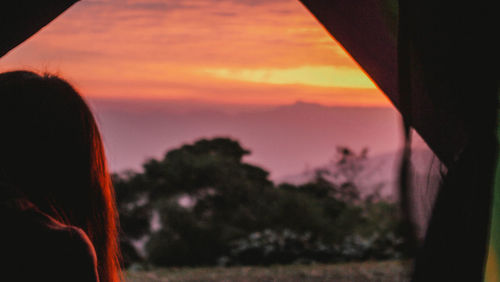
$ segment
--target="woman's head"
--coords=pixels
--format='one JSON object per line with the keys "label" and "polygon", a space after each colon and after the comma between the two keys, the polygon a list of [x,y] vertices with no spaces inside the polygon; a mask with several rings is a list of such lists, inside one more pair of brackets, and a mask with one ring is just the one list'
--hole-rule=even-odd
{"label": "woman's head", "polygon": [[117,277],[119,268],[116,221],[117,217],[112,186],[107,169],[101,137],[92,113],[86,103],[70,84],[55,75],[40,75],[26,71],[15,71],[0,74],[0,182],[8,184],[33,203],[41,210],[64,223],[74,225],[82,229],[87,233],[95,247],[99,263],[99,274],[102,281],[114,281]]}

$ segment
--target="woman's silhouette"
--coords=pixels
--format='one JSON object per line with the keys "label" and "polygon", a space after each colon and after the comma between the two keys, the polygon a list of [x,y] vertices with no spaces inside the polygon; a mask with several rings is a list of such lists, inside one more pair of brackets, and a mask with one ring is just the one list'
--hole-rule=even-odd
{"label": "woman's silhouette", "polygon": [[15,276],[10,281],[120,281],[119,250],[117,238],[117,217],[112,186],[107,169],[101,137],[91,111],[80,95],[65,81],[53,75],[40,75],[26,71],[14,71],[0,74],[0,215],[2,222],[0,241],[3,258],[1,277]]}

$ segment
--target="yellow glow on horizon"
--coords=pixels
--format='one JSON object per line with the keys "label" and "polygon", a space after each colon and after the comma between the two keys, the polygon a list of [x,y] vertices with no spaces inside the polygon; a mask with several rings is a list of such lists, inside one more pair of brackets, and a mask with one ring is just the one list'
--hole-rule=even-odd
{"label": "yellow glow on horizon", "polygon": [[250,5],[245,1],[195,0],[196,5],[172,5],[157,1],[158,5],[151,5],[149,0],[114,1],[82,1],[67,11],[47,27],[3,58],[0,65],[0,70],[17,69],[31,69],[58,73],[71,82],[86,96],[94,98],[119,99],[187,99],[242,104],[291,104],[298,100],[330,105],[361,106],[392,106],[390,102],[339,44],[298,1],[257,1],[259,5]]}
{"label": "yellow glow on horizon", "polygon": [[376,89],[374,83],[363,73],[359,69],[355,69],[350,67],[322,66],[302,66],[294,68],[270,68],[248,69],[242,69],[216,68],[204,69],[204,71],[216,77],[225,79],[252,82],[256,83],[279,84],[298,84],[323,87],[353,88],[360,89]]}

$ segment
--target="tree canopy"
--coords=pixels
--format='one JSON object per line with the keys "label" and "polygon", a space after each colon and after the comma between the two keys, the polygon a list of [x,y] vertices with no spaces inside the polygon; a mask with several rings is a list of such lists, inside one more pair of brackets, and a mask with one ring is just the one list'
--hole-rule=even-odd
{"label": "tree canopy", "polygon": [[[142,172],[127,172],[113,176],[122,226],[122,245],[126,247],[125,259],[129,262],[138,261],[141,256],[132,243],[142,238],[146,243],[142,256],[147,262],[160,265],[266,264],[273,263],[289,263],[297,260],[314,261],[330,261],[397,256],[400,243],[397,233],[398,216],[394,205],[381,201],[376,202],[360,200],[358,188],[351,182],[338,185],[328,182],[319,171],[314,181],[301,185],[283,184],[276,186],[269,178],[269,173],[262,168],[244,162],[243,157],[251,153],[236,141],[228,138],[202,139],[167,152],[162,160],[150,159],[144,163]],[[339,149],[339,162],[357,161],[351,149]]]}

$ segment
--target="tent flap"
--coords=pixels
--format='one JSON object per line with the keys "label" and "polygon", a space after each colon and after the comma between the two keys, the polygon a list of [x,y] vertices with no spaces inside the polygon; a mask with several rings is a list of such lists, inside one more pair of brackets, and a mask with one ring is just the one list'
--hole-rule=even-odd
{"label": "tent flap", "polygon": [[4,56],[12,49],[23,42],[49,23],[72,5],[79,0],[53,0],[49,1],[9,0],[2,3],[0,11],[0,57]]}

